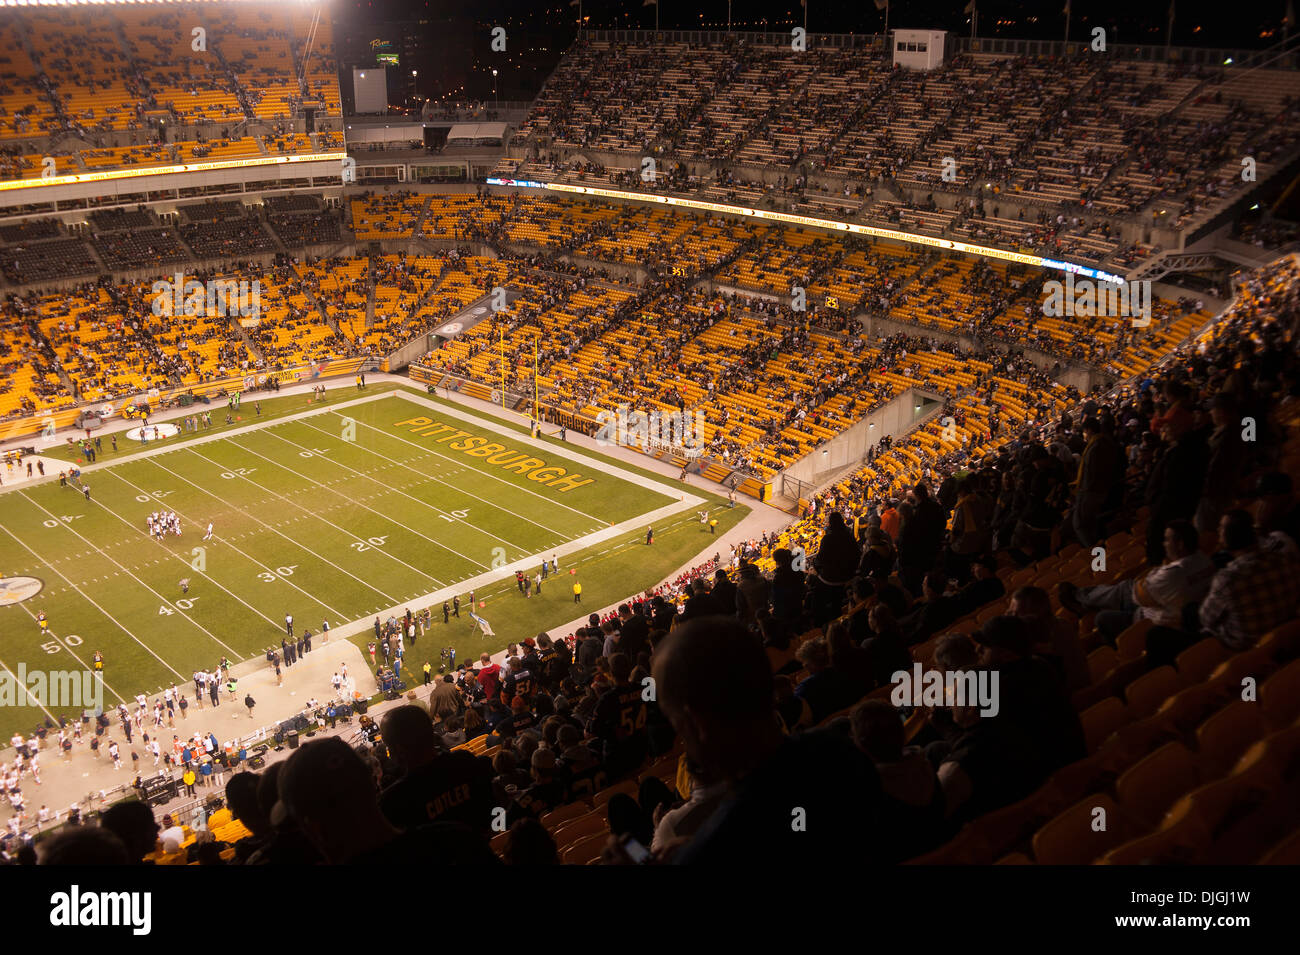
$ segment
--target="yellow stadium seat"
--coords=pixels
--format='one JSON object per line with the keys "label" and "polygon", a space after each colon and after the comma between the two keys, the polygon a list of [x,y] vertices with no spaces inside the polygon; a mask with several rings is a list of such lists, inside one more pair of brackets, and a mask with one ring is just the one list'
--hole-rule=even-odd
{"label": "yellow stadium seat", "polygon": [[1181,817],[1155,831],[1139,837],[1113,849],[1096,861],[1100,864],[1117,865],[1133,865],[1154,864],[1158,865],[1187,864],[1197,861],[1211,843],[1211,837],[1200,820],[1189,813],[1183,813]]}
{"label": "yellow stadium seat", "polygon": [[1115,790],[1120,805],[1136,819],[1153,827],[1177,798],[1191,790],[1199,781],[1195,760],[1192,753],[1180,742],[1169,742],[1125,771],[1117,780]]}
{"label": "yellow stadium seat", "polygon": [[1117,665],[1118,656],[1114,648],[1103,646],[1091,652],[1087,658],[1090,678],[1093,683],[1097,683]]}
{"label": "yellow stadium seat", "polygon": [[1300,660],[1295,660],[1266,680],[1260,688],[1260,700],[1263,706],[1264,713],[1271,725],[1277,728],[1288,726],[1300,716]]}
{"label": "yellow stadium seat", "polygon": [[591,812],[591,807],[582,802],[575,802],[557,808],[543,815],[540,820],[543,826],[550,831],[554,832],[562,826]]}
{"label": "yellow stadium seat", "polygon": [[1186,680],[1197,681],[1206,679],[1215,668],[1229,658],[1231,652],[1216,638],[1207,638],[1200,641],[1178,655],[1175,660],[1175,665],[1178,671]]}
{"label": "yellow stadium seat", "polygon": [[1165,700],[1158,710],[1157,715],[1169,720],[1175,728],[1182,732],[1190,732],[1226,702],[1228,695],[1224,686],[1212,683],[1199,683],[1182,690]]}
{"label": "yellow stadium seat", "polygon": [[1265,736],[1266,729],[1260,704],[1238,700],[1225,706],[1202,723],[1196,733],[1198,761],[1208,777],[1221,775],[1230,769],[1251,745]]}
{"label": "yellow stadium seat", "polygon": [[636,798],[639,790],[636,780],[628,779],[607,787],[593,795],[592,804],[595,809],[602,809],[614,795],[623,794]]}
{"label": "yellow stadium seat", "polygon": [[597,833],[608,833],[608,827],[606,813],[602,810],[592,810],[583,816],[565,823],[552,833],[558,848],[563,848],[581,839]]}
{"label": "yellow stadium seat", "polygon": [[1291,653],[1300,647],[1300,619],[1280,626],[1262,637],[1256,646],[1272,648],[1275,653]]}
{"label": "yellow stadium seat", "polygon": [[1087,864],[1102,856],[1116,846],[1133,837],[1135,826],[1119,806],[1106,794],[1094,794],[1062,813],[1039,829],[1032,841],[1034,860],[1041,865],[1080,865]]}
{"label": "yellow stadium seat", "polygon": [[1239,691],[1242,687],[1245,678],[1255,679],[1257,685],[1277,669],[1274,657],[1274,647],[1270,645],[1257,647],[1237,654],[1217,667],[1210,676],[1210,682],[1221,682]]}
{"label": "yellow stadium seat", "polygon": [[588,836],[564,848],[561,854],[561,862],[565,865],[585,865],[599,859],[605,845],[610,837],[607,832]]}
{"label": "yellow stadium seat", "polygon": [[1177,692],[1182,684],[1177,673],[1171,666],[1162,666],[1145,674],[1129,684],[1125,691],[1125,698],[1129,712],[1133,717],[1142,718],[1155,712],[1165,700]]}
{"label": "yellow stadium seat", "polygon": [[1145,618],[1132,624],[1119,634],[1116,640],[1116,645],[1118,656],[1121,661],[1135,660],[1144,655],[1147,635],[1153,625],[1150,620]]}
{"label": "yellow stadium seat", "polygon": [[1084,732],[1088,753],[1096,753],[1104,741],[1130,720],[1126,705],[1117,698],[1111,697],[1099,702],[1082,713],[1080,717]]}
{"label": "yellow stadium seat", "polygon": [[1054,807],[1051,801],[1053,795],[1050,790],[1041,788],[1021,801],[985,814],[967,824],[962,833],[982,848],[983,861],[992,861],[1028,838],[1039,825],[1051,818]]}

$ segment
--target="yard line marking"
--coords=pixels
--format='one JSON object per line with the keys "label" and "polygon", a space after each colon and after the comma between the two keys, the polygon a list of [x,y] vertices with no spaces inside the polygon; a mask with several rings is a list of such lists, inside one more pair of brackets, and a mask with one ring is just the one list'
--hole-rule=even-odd
{"label": "yard line marking", "polygon": [[[270,624],[278,629],[281,624],[246,602],[242,597],[225,587],[204,571],[200,573],[203,578],[213,583]],[[150,538],[170,556],[180,561],[189,569],[193,569],[191,562],[180,554],[169,551],[163,543],[155,538]],[[199,530],[203,528],[202,524],[188,517],[173,504],[169,507],[174,514],[190,523]],[[143,493],[143,488],[129,481],[116,471],[109,471],[108,474],[134,489]],[[231,548],[238,552],[256,566],[261,566],[268,572],[272,570],[231,543]],[[129,527],[134,526],[128,520],[106,505],[98,502],[102,507]],[[337,611],[320,601],[315,602],[337,614]],[[145,530],[136,527],[140,534],[150,537]],[[214,539],[223,542],[221,538],[214,535]]]}
{"label": "yard line marking", "polygon": [[[15,685],[20,686],[24,685],[19,680],[16,674],[0,659],[0,668],[10,675]],[[54,715],[43,704],[38,703],[34,704],[45,713],[47,717],[53,724],[57,726],[58,722]]]}
{"label": "yard line marking", "polygon": [[[598,519],[594,515],[566,505],[559,501],[541,494],[528,488],[517,485],[489,472],[475,468],[476,472],[489,479],[505,485],[517,491],[537,498],[589,519]],[[554,533],[560,533],[554,529],[530,520],[500,505],[496,505],[445,481],[434,479],[436,483],[450,487],[486,504],[508,512],[519,518],[544,527]],[[417,448],[423,448],[423,446],[400,435],[386,431],[361,420],[354,419],[356,424]],[[433,449],[433,454],[448,460],[453,459]],[[565,541],[574,539],[565,535]],[[494,431],[498,437],[506,437]],[[314,426],[304,422],[309,428]]]}
{"label": "yard line marking", "polygon": [[[553,534],[557,535],[564,541],[573,540],[573,535],[566,534],[538,521],[526,517],[500,504],[492,502],[478,496],[463,488],[441,480],[433,476],[428,477],[429,482],[441,485],[452,489],[457,492],[479,501],[491,508],[500,511],[510,514],[520,520],[541,528]],[[425,478],[423,473],[405,463],[396,460],[387,456],[372,448],[364,448],[366,452],[387,461],[393,462],[391,467],[402,467]],[[508,544],[512,547],[519,550],[526,551],[526,549],[518,545],[476,527],[480,531],[487,534],[495,540]],[[398,493],[403,493],[403,495],[429,507],[441,514],[449,514],[434,506],[404,493],[399,490]],[[330,434],[330,432],[315,427],[310,422],[304,421],[303,425],[324,434]],[[333,463],[346,467],[346,465],[341,465],[341,462],[334,460]]]}
{"label": "yard line marking", "polygon": [[[182,675],[172,667],[150,647],[141,640],[77,586],[62,573],[50,567],[60,577],[106,617],[141,646],[175,675]],[[2,530],[40,561],[44,561],[41,555],[26,544],[1,524],[0,530]]]}
{"label": "yard line marking", "polygon": [[[213,634],[197,621],[186,611],[177,606],[176,610],[196,627],[236,657],[240,656],[234,649]],[[129,571],[128,572],[135,580],[153,594],[165,604],[172,603],[142,580]],[[19,494],[35,506],[53,518],[54,514],[29,497],[26,492],[20,490]],[[69,525],[65,525],[67,529],[99,551],[91,541],[81,535]],[[124,566],[100,550],[100,554],[120,568]]]}
{"label": "yard line marking", "polygon": [[[475,559],[442,542],[430,537],[392,517],[361,502],[365,500],[371,500],[382,495],[373,495],[358,499],[326,485],[306,475],[293,470],[289,465],[284,465],[244,445],[239,445],[238,448],[290,473],[296,477],[305,479],[339,497],[377,515],[387,522],[408,533],[413,534],[444,550],[453,554],[478,567],[489,570],[489,565]],[[282,438],[277,435],[272,435],[288,444],[300,448],[305,447]],[[424,573],[442,586],[443,582]],[[331,464],[337,465],[340,463],[327,457]],[[369,480],[375,480],[366,475],[362,475]]]}
{"label": "yard line marking", "polygon": [[[288,503],[304,511],[324,523],[334,528],[347,537],[352,539],[356,542],[365,542],[363,539],[328,520],[308,510],[301,505],[295,504],[286,497],[271,490],[271,493]],[[442,581],[423,571],[390,554],[388,554],[381,548],[373,548],[377,554],[379,553],[417,573],[421,576],[432,580],[441,585]],[[217,467],[222,467],[219,463],[193,450],[187,448],[193,455]],[[262,487],[262,489],[270,491],[271,489],[255,484],[251,479],[244,475],[236,475],[239,479],[255,486]],[[289,472],[299,478],[297,473],[277,464],[269,459],[263,458],[268,462]],[[366,585],[371,589],[382,594],[392,600],[392,596],[370,585]],[[238,450],[247,450],[240,446],[230,445]],[[281,532],[276,531],[277,534]],[[348,576],[355,576],[350,574]]]}
{"label": "yard line marking", "polygon": [[[451,417],[470,422],[501,437],[507,437],[514,442],[553,454],[558,454],[570,460],[606,474],[618,477],[628,482],[682,503],[694,505],[704,504],[705,499],[651,477],[630,472],[615,462],[594,459],[575,447],[566,444],[561,450],[553,444],[507,429],[499,420],[483,418],[463,407],[453,406],[449,409],[445,403],[435,401],[400,388],[384,396],[408,401],[418,406],[443,413]],[[600,521],[596,515],[582,514],[587,517]],[[459,466],[459,459],[446,458]]]}
{"label": "yard line marking", "polygon": [[[95,671],[87,665],[85,660],[80,657],[65,640],[51,630],[47,631],[56,641],[88,671],[93,672],[103,686],[109,689],[117,698],[119,702],[126,702],[124,697],[103,679],[103,671]],[[19,604],[33,621],[37,623],[38,617],[25,604]]]}
{"label": "yard line marking", "polygon": [[[115,459],[78,466],[83,474],[132,462],[174,453],[191,447],[216,441],[222,441],[268,427],[254,418],[247,424],[193,438],[186,439],[183,445],[161,446],[167,439],[162,442],[151,442],[151,446],[142,446],[140,450]],[[331,407],[343,409],[382,400],[393,392],[386,391],[345,401]],[[325,409],[314,408],[282,417],[272,427],[276,427],[308,417],[325,413]],[[20,490],[24,485],[2,485],[0,489],[0,495]],[[52,477],[46,483],[52,483]]]}
{"label": "yard line marking", "polygon": [[[285,535],[236,505],[231,505],[227,502],[223,501],[245,516],[250,517],[257,523],[293,544],[300,549],[323,561],[343,573],[362,584],[370,590],[385,596],[391,596],[367,583],[321,555],[317,554],[305,545]],[[165,471],[174,477],[189,484],[204,493],[217,500],[222,500],[219,496],[155,461],[150,461],[153,465]],[[338,612],[295,584],[286,580],[291,586],[310,597],[315,602],[337,614]]]}

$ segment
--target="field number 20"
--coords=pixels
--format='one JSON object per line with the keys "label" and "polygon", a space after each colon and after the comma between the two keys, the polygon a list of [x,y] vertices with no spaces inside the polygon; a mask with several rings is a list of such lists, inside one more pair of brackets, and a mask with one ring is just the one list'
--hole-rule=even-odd
{"label": "field number 20", "polygon": [[366,541],[356,541],[351,543],[350,547],[359,552],[369,551],[372,547],[382,547],[386,542],[387,536],[369,537]]}

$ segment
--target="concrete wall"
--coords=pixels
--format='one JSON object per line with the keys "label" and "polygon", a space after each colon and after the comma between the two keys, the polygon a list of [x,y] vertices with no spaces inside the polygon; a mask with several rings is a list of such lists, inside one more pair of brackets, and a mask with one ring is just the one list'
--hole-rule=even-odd
{"label": "concrete wall", "polygon": [[818,487],[837,473],[858,465],[865,457],[869,448],[886,436],[896,437],[907,432],[941,409],[942,402],[926,408],[919,415],[915,409],[916,404],[924,399],[935,401],[937,397],[911,389],[862,418],[843,432],[806,455],[782,473],[788,476]]}

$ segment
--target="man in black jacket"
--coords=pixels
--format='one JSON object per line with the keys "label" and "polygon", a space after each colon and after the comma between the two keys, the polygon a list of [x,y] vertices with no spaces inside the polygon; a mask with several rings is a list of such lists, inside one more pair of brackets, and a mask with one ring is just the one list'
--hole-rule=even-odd
{"label": "man in black jacket", "polygon": [[[718,567],[714,575],[714,582],[711,594],[716,612],[723,614],[735,614],[737,589],[735,584],[731,581],[726,570]],[[636,655],[632,655],[634,660]]]}
{"label": "man in black jacket", "polygon": [[920,595],[923,576],[935,566],[943,540],[945,528],[943,508],[930,498],[927,486],[923,483],[918,483],[907,496],[912,513],[904,518],[899,534],[898,553],[902,580],[904,585],[913,596]]}
{"label": "man in black jacket", "polygon": [[649,648],[649,626],[646,620],[642,615],[633,613],[628,604],[621,604],[618,608],[618,613],[620,624],[619,651],[628,655],[629,659],[635,661],[639,653]]}
{"label": "man in black jacket", "polygon": [[948,581],[943,571],[931,571],[925,575],[923,582],[923,599],[900,623],[907,645],[910,646],[924,642],[959,617],[959,606],[955,597],[944,596]]}
{"label": "man in black jacket", "polygon": [[1123,455],[1120,447],[1112,435],[1104,431],[1098,418],[1089,416],[1083,422],[1083,432],[1087,443],[1081,456],[1071,520],[1077,539],[1084,548],[1091,548],[1102,536],[1102,516],[1117,486],[1122,484]]}

